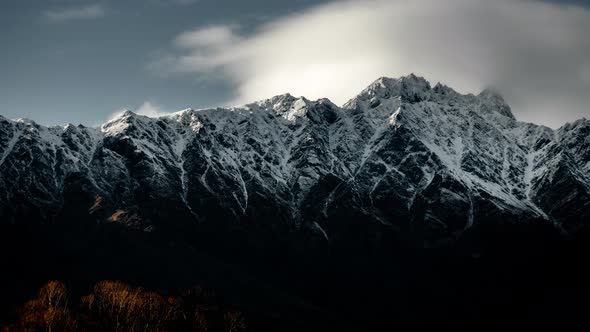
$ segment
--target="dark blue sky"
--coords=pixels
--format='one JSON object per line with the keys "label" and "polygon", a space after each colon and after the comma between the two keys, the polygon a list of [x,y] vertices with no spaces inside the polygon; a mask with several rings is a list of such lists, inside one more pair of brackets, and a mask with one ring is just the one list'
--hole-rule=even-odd
{"label": "dark blue sky", "polygon": [[[83,123],[91,126],[101,123],[120,108],[138,109],[147,100],[163,111],[174,111],[189,107],[197,108],[220,105],[229,101],[259,96],[250,92],[257,82],[251,82],[239,68],[242,60],[251,75],[257,72],[251,54],[208,70],[193,66],[179,74],[155,69],[153,64],[179,50],[173,42],[181,33],[211,26],[223,25],[239,31],[243,44],[260,40],[283,45],[272,39],[274,26],[269,23],[295,16],[293,27],[305,26],[307,16],[297,17],[300,13],[314,12],[318,5],[330,2],[326,0],[265,1],[261,0],[131,0],[127,1],[53,0],[2,0],[0,7],[0,114],[10,118],[27,117],[44,124]],[[427,73],[417,72],[429,78],[429,67],[402,65],[392,69],[384,64],[382,74],[377,67],[372,77],[397,75],[426,68]],[[241,54],[244,47],[233,47],[232,40],[224,46],[229,52],[220,52],[211,48],[186,51],[190,55],[213,57],[234,53]],[[352,62],[342,60],[340,54],[349,53],[345,50],[314,64],[315,57],[310,57],[303,65],[330,67],[332,59],[348,68]],[[585,114],[580,105],[588,105],[587,100],[577,90],[568,95],[571,88],[565,90],[564,98],[583,98],[569,107],[573,108],[571,119]],[[547,59],[562,59],[558,47],[551,44],[547,52],[543,48],[549,43],[544,40],[538,44],[531,44],[526,51],[541,49]],[[324,54],[323,41],[307,51],[305,42],[295,48],[305,56],[310,53]],[[536,116],[524,102],[514,98],[517,108],[522,104],[524,119],[532,121]],[[550,70],[545,76],[535,76],[536,89],[555,89],[548,84],[540,84],[544,77],[556,77]],[[566,3],[590,7],[590,1],[573,1],[566,2],[550,2],[560,4],[560,10],[566,10]],[[349,44],[351,51],[363,48],[364,39],[361,33],[358,38]],[[315,31],[306,31],[304,37],[313,41],[316,31],[321,34],[332,26],[321,26]],[[327,49],[332,41],[348,37],[334,30],[325,43]],[[473,79],[457,80],[459,89],[468,90]],[[433,79],[445,78],[452,74],[432,70]],[[376,61],[371,54],[355,57],[354,61]],[[509,77],[491,78],[488,83],[515,81]],[[540,116],[541,122],[553,125],[559,120]],[[294,35],[287,27],[275,28],[286,36]],[[318,10],[318,15],[310,15],[309,21],[324,14],[333,19],[327,11]],[[531,66],[530,71],[535,72],[547,65],[539,60],[539,66]],[[568,76],[578,71],[577,66],[567,69]],[[329,9],[338,14],[340,1]],[[346,19],[355,24],[354,10]],[[507,60],[507,67],[524,67]],[[528,82],[520,82],[508,95]],[[589,68],[582,58],[579,68]],[[584,75],[582,87],[590,87],[585,83],[588,79]],[[580,7],[572,10],[581,13],[586,11]],[[362,84],[368,83],[368,78],[362,77]],[[261,48],[251,52],[264,52],[265,48]],[[391,54],[397,56],[396,50],[392,47]],[[510,57],[503,52],[497,57]],[[571,30],[576,31],[578,25],[572,25]],[[563,39],[562,35],[550,38]],[[260,33],[259,28],[264,27],[264,33]],[[292,86],[285,83],[285,90]],[[538,97],[531,93],[531,100]],[[303,63],[294,61],[298,67]],[[474,91],[482,86],[473,86]],[[578,29],[586,29],[580,24]],[[319,84],[318,89],[327,84]]]}
{"label": "dark blue sky", "polygon": [[[271,1],[252,0],[244,1],[218,1],[204,0],[188,2],[168,0],[94,1],[52,0],[3,0],[0,4],[0,114],[10,118],[27,117],[44,124],[58,124],[69,122],[100,123],[111,113],[123,107],[136,108],[148,99],[168,110],[176,110],[190,106],[195,108],[215,105],[231,98],[231,86],[220,80],[204,81],[193,75],[177,75],[165,77],[149,70],[148,64],[169,46],[174,37],[188,29],[220,23],[240,24],[246,29],[255,27],[274,17],[301,10],[318,2],[313,0]],[[100,17],[92,18],[66,19],[54,22],[45,15],[49,11],[64,11],[99,3],[104,13]]]}

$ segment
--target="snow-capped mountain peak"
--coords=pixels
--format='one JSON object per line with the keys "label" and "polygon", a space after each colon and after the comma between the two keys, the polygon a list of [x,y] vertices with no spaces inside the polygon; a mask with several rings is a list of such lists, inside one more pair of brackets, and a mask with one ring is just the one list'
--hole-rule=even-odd
{"label": "snow-capped mountain peak", "polygon": [[515,118],[511,110],[510,106],[508,106],[501,94],[496,90],[491,88],[487,88],[482,91],[478,96],[487,107],[487,109],[492,109],[500,114],[515,120]]}
{"label": "snow-capped mountain peak", "polygon": [[398,79],[380,78],[340,108],[325,98],[315,101],[286,94],[238,107],[195,110],[189,109],[152,119],[126,110],[97,129],[72,126],[46,128],[27,121],[11,121],[0,117],[0,214],[17,223],[25,206],[48,218],[70,207],[72,190],[86,198],[91,207],[100,196],[102,209],[93,208],[92,217],[99,221],[120,210],[127,211],[134,225],[152,225],[163,218],[163,212],[172,209],[179,220],[196,220],[203,222],[217,220],[272,223],[277,227],[305,229],[328,241],[345,229],[338,223],[346,214],[391,228],[416,223],[439,238],[451,236],[491,219],[522,220],[545,220],[574,230],[588,217],[590,205],[590,162],[589,121],[583,120],[556,130],[516,121],[504,99],[492,90],[485,90],[477,96],[461,94],[439,83],[432,87],[428,81],[412,74]]}

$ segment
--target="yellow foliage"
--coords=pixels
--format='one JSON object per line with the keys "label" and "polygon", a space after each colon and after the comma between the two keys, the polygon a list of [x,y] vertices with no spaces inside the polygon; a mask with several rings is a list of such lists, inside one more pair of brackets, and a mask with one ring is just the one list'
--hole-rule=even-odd
{"label": "yellow foliage", "polygon": [[93,331],[155,331],[188,330],[204,332],[211,331],[221,331],[236,332],[245,331],[245,321],[241,313],[232,311],[225,313],[216,306],[207,304],[210,300],[202,302],[208,296],[203,296],[206,292],[199,288],[189,291],[181,296],[164,298],[158,293],[131,286],[119,281],[101,281],[94,286],[91,293],[81,298],[79,309],[75,317],[68,307],[69,299],[68,291],[64,284],[58,281],[51,281],[40,289],[38,297],[25,303],[18,311],[19,321],[11,331],[74,331],[78,329]]}
{"label": "yellow foliage", "polygon": [[73,331],[76,327],[76,322],[71,316],[68,307],[68,292],[64,284],[58,281],[51,281],[43,286],[40,290],[38,298],[27,302],[18,312],[20,320],[19,319],[20,326],[26,330],[66,331]]}

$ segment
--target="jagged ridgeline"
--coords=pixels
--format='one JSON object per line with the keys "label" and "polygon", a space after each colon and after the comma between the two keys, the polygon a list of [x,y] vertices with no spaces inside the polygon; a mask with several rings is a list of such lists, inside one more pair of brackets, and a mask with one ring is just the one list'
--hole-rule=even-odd
{"label": "jagged ridgeline", "polygon": [[[186,110],[158,118],[150,118],[126,111],[98,128],[79,126],[44,127],[29,120],[0,120],[0,214],[2,223],[60,223],[68,220],[118,223],[145,231],[182,229],[196,224],[211,230],[256,232],[274,238],[279,234],[304,234],[312,243],[329,245],[349,240],[351,227],[371,234],[381,228],[398,232],[410,231],[428,245],[452,238],[479,224],[500,220],[518,222],[534,221],[551,223],[569,232],[581,228],[590,216],[590,120],[580,120],[555,130],[542,126],[517,121],[500,95],[487,90],[478,95],[462,95],[439,83],[433,87],[422,78],[411,75],[400,79],[380,78],[341,108],[326,99],[312,101],[287,94],[244,106],[227,109]],[[379,241],[377,236],[364,241]]]}
{"label": "jagged ridgeline", "polygon": [[583,119],[556,129],[517,121],[502,97],[493,91],[463,95],[442,84],[432,86],[425,79],[412,75],[398,79],[380,78],[340,108],[326,99],[312,101],[287,94],[239,107],[183,111],[153,119],[125,111],[98,128],[69,125],[48,128],[26,119],[8,120],[0,117],[0,249],[5,269],[0,314],[26,302],[42,284],[50,280],[64,280],[76,295],[86,294],[97,280],[119,280],[156,290],[202,284],[220,291],[229,304],[244,312],[253,331],[366,330],[453,326],[481,330],[480,321],[513,323],[516,318],[543,328],[547,319],[575,314],[574,298],[587,300],[589,272],[584,268],[589,252],[586,229],[590,220],[590,120]]}

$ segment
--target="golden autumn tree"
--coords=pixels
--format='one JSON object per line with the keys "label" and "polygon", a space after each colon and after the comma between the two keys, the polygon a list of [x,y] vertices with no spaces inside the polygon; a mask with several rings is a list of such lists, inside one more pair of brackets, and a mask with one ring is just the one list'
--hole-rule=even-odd
{"label": "golden autumn tree", "polygon": [[181,315],[178,311],[180,306],[173,301],[164,299],[160,294],[153,292],[145,291],[140,288],[135,288],[119,281],[101,281],[94,286],[92,294],[87,295],[82,298],[82,309],[87,312],[88,320],[96,322],[98,326],[106,330],[121,331],[157,331],[164,330],[166,325],[175,319],[179,319]]}
{"label": "golden autumn tree", "polygon": [[246,330],[245,319],[240,312],[223,310],[212,293],[199,287],[180,292],[175,296],[165,297],[158,293],[131,286],[119,281],[100,281],[93,287],[91,293],[74,302],[80,305],[71,310],[67,287],[61,282],[53,281],[43,286],[35,299],[29,301],[18,310],[19,320],[8,327],[8,331],[92,331],[184,331],[211,332],[215,331],[240,332]]}
{"label": "golden autumn tree", "polygon": [[63,283],[59,281],[50,281],[41,288],[37,298],[29,301],[22,307],[18,310],[20,327],[26,330],[45,331],[51,332],[54,331],[72,331],[76,329],[76,322],[72,315],[68,306],[69,296],[67,289]]}

